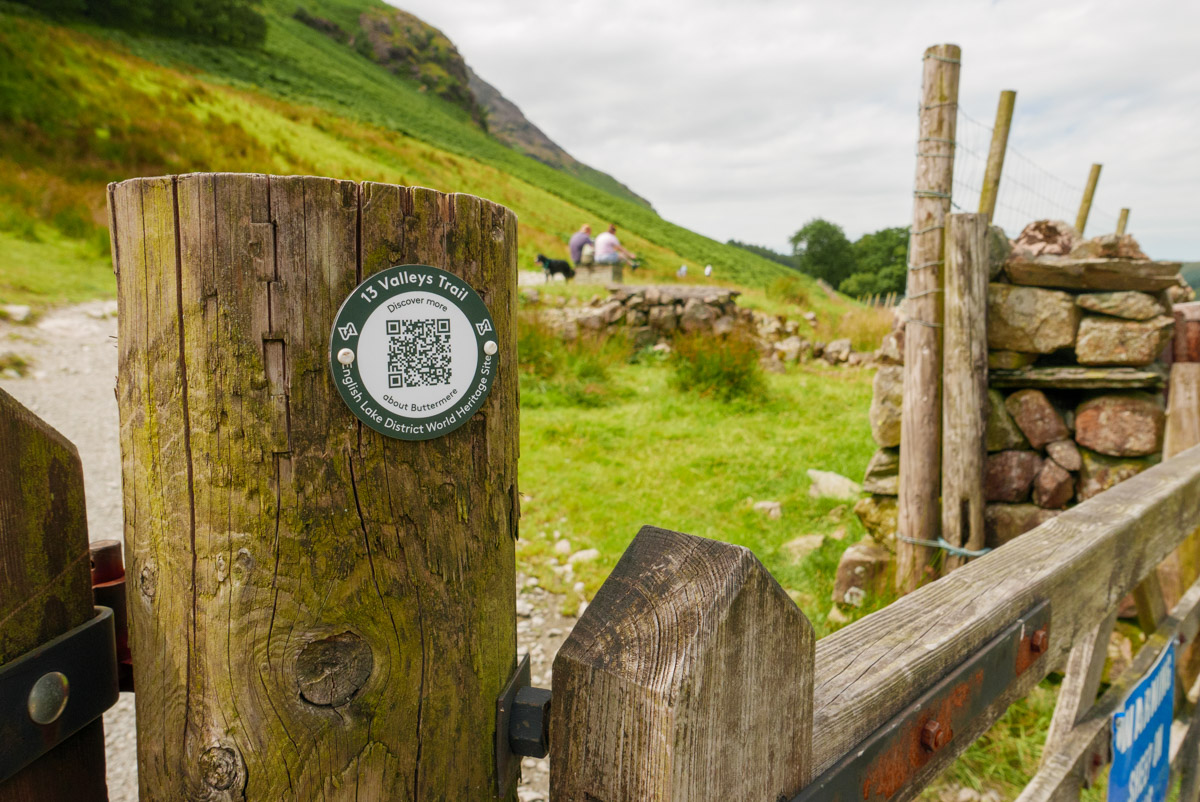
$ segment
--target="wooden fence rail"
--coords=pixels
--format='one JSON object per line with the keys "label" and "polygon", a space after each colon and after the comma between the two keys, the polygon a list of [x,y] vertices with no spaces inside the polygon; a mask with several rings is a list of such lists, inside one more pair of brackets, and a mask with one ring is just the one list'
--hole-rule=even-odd
{"label": "wooden fence rail", "polygon": [[[864,800],[910,800],[1051,671],[1066,671],[1041,770],[1021,798],[1026,801],[1075,799],[1096,754],[1106,760],[1109,716],[1135,678],[1151,665],[1167,642],[1189,643],[1200,628],[1200,583],[1191,588],[1138,654],[1134,666],[1097,702],[1098,680],[1117,606],[1184,539],[1200,528],[1200,451],[1198,446],[1095,497],[980,559],[819,641],[810,658],[804,632],[770,576],[745,549],[651,528],[642,530],[556,657],[551,792],[553,802],[746,799],[773,802],[800,793],[809,781],[860,750],[861,744],[1037,604],[1049,604],[1048,640],[1011,684],[937,750],[893,761],[889,782],[864,788]],[[1194,772],[1198,735],[1185,702],[1172,745],[1172,762],[1183,773],[1183,801],[1200,799]],[[811,703],[792,695],[812,687]],[[580,754],[594,757],[581,772]]]}

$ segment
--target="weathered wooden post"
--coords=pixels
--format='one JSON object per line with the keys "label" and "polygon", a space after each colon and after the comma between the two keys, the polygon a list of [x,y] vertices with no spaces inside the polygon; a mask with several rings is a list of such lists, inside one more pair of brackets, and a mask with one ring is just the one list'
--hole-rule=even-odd
{"label": "weathered wooden post", "polygon": [[[924,58],[913,216],[906,289],[909,318],[905,328],[905,354],[901,441],[898,534],[917,540],[937,541],[940,527],[942,392],[942,276],[945,217],[950,208],[961,50],[957,45],[937,45],[926,50]],[[897,540],[897,586],[901,592],[909,592],[928,577],[926,571],[932,552],[928,547]]]}
{"label": "weathered wooden post", "polygon": [[[942,513],[942,537],[952,545],[979,551],[984,545],[984,466],[986,455],[987,385],[987,334],[986,330],[988,263],[987,235],[988,215],[980,214],[948,214],[945,253],[945,294]],[[952,570],[966,562],[963,557],[948,554],[945,564],[946,570]]]}
{"label": "weathered wooden post", "polygon": [[1016,92],[1012,90],[1003,90],[1000,95],[980,198],[979,212],[985,215],[989,223],[993,219],[1003,167],[1015,103]]}
{"label": "weathered wooden post", "polygon": [[[82,469],[76,447],[0,389],[0,667],[94,618],[89,565],[88,539]],[[96,719],[0,784],[0,799],[4,802],[54,802],[107,800],[103,720]],[[21,731],[15,722],[6,722],[5,736]],[[65,705],[94,703],[67,695]],[[56,724],[46,726],[46,733],[53,732]],[[5,741],[4,750],[15,746]]]}
{"label": "weathered wooden post", "polygon": [[1077,216],[1075,227],[1080,236],[1083,236],[1092,203],[1102,168],[1102,164],[1092,164]]}
{"label": "weathered wooden post", "polygon": [[1129,216],[1130,210],[1129,208],[1121,208],[1117,225],[1116,234],[1120,236],[1125,234]]}
{"label": "weathered wooden post", "polygon": [[745,548],[650,527],[643,527],[555,657],[551,725],[551,802],[770,802],[791,797],[811,780],[812,750],[814,635],[808,620],[754,556]]}
{"label": "weathered wooden post", "polygon": [[[498,789],[493,754],[496,698],[515,667],[514,539],[517,531],[516,219],[508,210],[478,198],[415,188],[317,178],[232,174],[200,174],[131,180],[109,187],[120,311],[119,393],[131,633],[137,690],[139,776],[143,800],[513,799],[514,789]],[[450,381],[460,400],[457,329],[438,340],[439,327],[411,329],[446,362],[396,360],[399,380],[378,393],[368,372],[388,364],[387,349],[407,346],[383,339],[383,303],[411,279],[458,328],[454,300],[464,283],[479,292],[495,323],[475,362],[495,368],[490,397],[462,426],[437,439],[397,440],[375,431],[396,418],[383,405],[409,387]],[[371,305],[375,291],[384,299],[359,326],[332,328],[341,304]],[[444,270],[384,271],[410,262]],[[354,415],[339,393],[363,398]]]}

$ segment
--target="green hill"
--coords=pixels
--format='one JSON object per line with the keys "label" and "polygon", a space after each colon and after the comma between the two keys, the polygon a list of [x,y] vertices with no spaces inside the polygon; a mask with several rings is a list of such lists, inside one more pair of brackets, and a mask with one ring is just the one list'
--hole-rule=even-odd
{"label": "green hill", "polygon": [[[268,30],[261,47],[235,47],[128,32],[79,21],[48,20],[20,5],[0,3],[0,247],[15,256],[0,270],[0,303],[60,302],[95,296],[98,287],[109,287],[104,185],[108,182],[141,175],[217,170],[313,174],[418,185],[479,195],[506,205],[518,214],[521,267],[530,270],[535,253],[563,254],[567,237],[583,222],[618,224],[624,242],[644,257],[649,276],[668,280],[680,263],[713,264],[724,282],[759,288],[792,271],[745,250],[717,242],[666,221],[614,179],[590,168],[577,175],[549,166],[491,136],[463,99],[430,91],[428,79],[392,69],[355,42],[365,12],[387,8],[376,0],[302,0],[305,20],[296,18],[300,0],[267,0],[261,7]],[[334,22],[347,36],[332,35],[310,24],[313,17]]]}

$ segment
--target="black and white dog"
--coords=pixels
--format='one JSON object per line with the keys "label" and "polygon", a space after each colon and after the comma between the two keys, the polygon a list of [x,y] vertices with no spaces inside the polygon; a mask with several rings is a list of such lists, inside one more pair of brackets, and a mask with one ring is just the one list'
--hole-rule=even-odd
{"label": "black and white dog", "polygon": [[549,282],[555,274],[563,274],[565,281],[574,278],[575,272],[571,265],[565,260],[550,259],[539,253],[535,261],[542,266],[546,282]]}

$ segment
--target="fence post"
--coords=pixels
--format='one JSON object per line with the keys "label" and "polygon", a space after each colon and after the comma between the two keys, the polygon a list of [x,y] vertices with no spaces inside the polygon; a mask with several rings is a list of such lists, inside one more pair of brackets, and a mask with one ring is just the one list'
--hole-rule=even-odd
{"label": "fence post", "polygon": [[[987,337],[986,328],[988,261],[987,240],[988,216],[981,214],[948,214],[945,254],[945,292],[942,517],[943,538],[951,544],[977,550],[984,546],[984,496],[983,489],[987,408]],[[945,567],[948,572],[964,563],[965,557],[947,556]]]}
{"label": "fence post", "polygon": [[[905,349],[901,441],[898,533],[914,539],[936,541],[939,536],[941,476],[942,280],[945,217],[949,210],[953,171],[961,49],[955,45],[931,46],[924,54],[917,162],[907,284],[909,319],[905,326]],[[927,577],[926,568],[932,555],[929,548],[897,540],[897,586],[901,592],[911,591]]]}
{"label": "fence post", "polygon": [[644,526],[558,652],[554,664],[554,699],[551,718],[551,799],[555,802],[718,802],[745,800],[768,802],[791,797],[811,779],[814,637],[810,623],[756,558],[746,548]]}
{"label": "fence post", "polygon": [[1123,208],[1120,210],[1116,233],[1119,236],[1124,235],[1125,233],[1128,221],[1130,210],[1129,208]]}
{"label": "fence post", "polygon": [[[0,665],[10,661],[93,618],[94,612],[90,577],[88,541],[82,469],[76,447],[0,389]],[[98,718],[7,780],[0,782],[0,799],[9,802],[107,801],[103,720]]]}
{"label": "fence post", "polygon": [[1083,236],[1102,166],[1101,164],[1092,164],[1077,218],[1075,227],[1080,236]]}
{"label": "fence post", "polygon": [[[126,181],[109,187],[120,314],[118,387],[138,725],[139,778],[142,798],[159,800],[398,799],[512,799],[513,789],[497,791],[494,755],[495,701],[515,666],[515,573],[517,418],[515,331],[516,225],[514,214],[485,200],[422,189],[317,178],[235,174],[199,174]],[[453,273],[479,291],[495,322],[499,369],[489,398],[468,424],[438,439],[411,442],[387,438],[360,423],[340,399],[327,366],[332,324],[339,307],[360,281],[387,266],[424,263]]]}
{"label": "fence post", "polygon": [[980,198],[979,212],[985,215],[989,224],[993,219],[1003,167],[1008,139],[1015,103],[1016,92],[1012,90],[1003,90],[1000,95]]}

